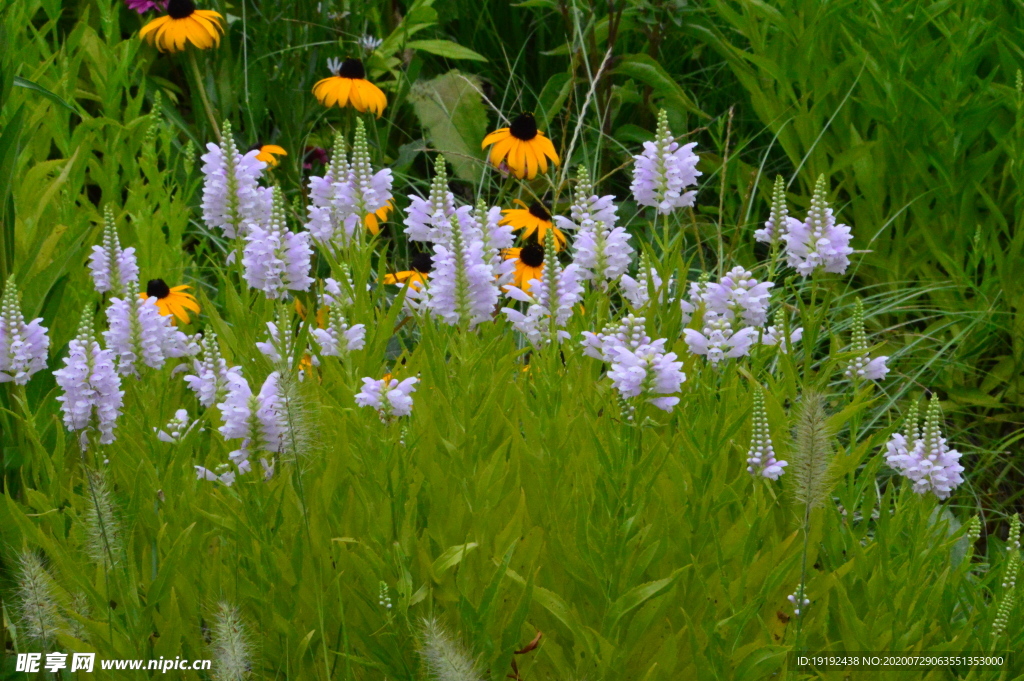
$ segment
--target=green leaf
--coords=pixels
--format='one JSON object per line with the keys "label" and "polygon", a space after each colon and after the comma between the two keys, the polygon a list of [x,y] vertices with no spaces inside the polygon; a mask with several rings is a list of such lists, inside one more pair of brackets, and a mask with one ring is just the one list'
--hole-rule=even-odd
{"label": "green leaf", "polygon": [[477,77],[464,75],[455,69],[443,75],[428,81],[419,81],[411,88],[409,99],[430,141],[452,164],[456,177],[476,183],[481,178],[483,169],[481,142],[486,133],[488,123]]}
{"label": "green leaf", "polygon": [[480,61],[484,62],[488,61],[486,57],[470,49],[452,41],[437,39],[427,39],[425,40],[415,40],[407,42],[405,47],[452,59],[458,59]]}
{"label": "green leaf", "polygon": [[450,547],[435,560],[431,567],[432,573],[436,579],[449,569],[460,563],[466,554],[477,548],[478,544],[473,542],[462,545],[457,545]]}
{"label": "green leaf", "polygon": [[61,106],[74,113],[78,113],[76,109],[63,99],[54,93],[29,80],[19,76],[14,76],[13,81],[14,85],[31,90],[40,94],[51,101]]}
{"label": "green leaf", "polygon": [[664,69],[658,62],[648,55],[644,54],[631,54],[623,56],[613,72],[617,74],[633,78],[651,87],[656,97],[664,99],[667,106],[681,108],[706,119],[711,119],[710,115],[701,110],[686,93],[683,89]]}

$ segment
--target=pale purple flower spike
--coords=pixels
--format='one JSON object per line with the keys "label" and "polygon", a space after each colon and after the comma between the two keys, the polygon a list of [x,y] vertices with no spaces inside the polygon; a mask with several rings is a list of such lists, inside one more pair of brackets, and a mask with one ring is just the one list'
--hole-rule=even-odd
{"label": "pale purple flower spike", "polygon": [[793,267],[804,277],[808,276],[820,266],[827,272],[843,274],[849,265],[849,256],[854,251],[849,245],[852,238],[849,225],[837,224],[831,208],[827,206],[825,180],[822,175],[818,178],[807,217],[803,223],[791,222],[787,234],[780,236],[786,245],[787,260],[789,265]]}
{"label": "pale purple flower spike", "polygon": [[389,422],[394,419],[411,414],[413,403],[411,395],[415,390],[415,384],[420,380],[416,377],[412,377],[399,381],[393,378],[388,380],[367,377],[362,379],[363,385],[362,390],[355,395],[356,404],[364,407],[368,406],[376,409],[382,421]]}
{"label": "pale purple flower spike", "polygon": [[680,145],[675,141],[668,127],[667,111],[661,110],[659,115],[655,141],[644,142],[644,153],[635,156],[634,175],[631,190],[638,204],[656,208],[659,214],[668,215],[678,208],[694,205],[696,190],[682,192],[686,187],[695,186],[698,177],[703,174],[695,168],[699,158],[692,150],[697,143]]}
{"label": "pale purple flower spike", "polygon": [[97,292],[111,292],[115,295],[122,295],[129,285],[137,281],[139,276],[139,271],[134,247],[122,249],[119,242],[112,207],[108,204],[105,210],[104,228],[101,245],[94,245],[89,260],[89,267]]}
{"label": "pale purple flower spike", "polygon": [[245,279],[250,286],[263,291],[268,299],[282,298],[288,291],[307,291],[314,280],[310,276],[312,251],[309,232],[294,233],[287,229],[283,199],[280,189],[274,186],[272,215],[266,227],[254,225],[247,235],[242,262],[245,268]]}
{"label": "pale purple flower spike", "polygon": [[19,294],[12,275],[7,282],[0,305],[0,383],[13,382],[19,385],[26,385],[32,375],[46,367],[50,341],[46,327],[41,326],[42,318],[37,318],[26,324],[20,305]]}
{"label": "pale purple flower spike", "polygon": [[218,227],[226,238],[233,239],[236,235],[245,236],[253,225],[263,224],[270,218],[271,206],[271,195],[269,189],[257,186],[266,164],[256,158],[259,150],[252,150],[243,155],[239,153],[233,138],[230,123],[225,121],[221,146],[211,143],[207,145],[208,153],[202,155],[204,180],[202,204],[203,219],[209,227]]}
{"label": "pale purple flower spike", "polygon": [[80,431],[79,442],[83,450],[88,448],[89,431],[99,431],[99,444],[111,444],[114,440],[113,431],[122,406],[124,393],[115,367],[116,359],[113,352],[102,349],[95,339],[90,320],[84,316],[77,337],[69,343],[68,355],[64,360],[64,367],[54,372],[54,378],[64,393],[56,398],[61,405],[65,427],[71,431]]}
{"label": "pale purple flower spike", "polygon": [[895,433],[886,446],[886,460],[888,465],[913,482],[913,489],[917,494],[934,493],[939,500],[949,497],[953,490],[963,482],[962,474],[965,469],[959,462],[961,455],[957,450],[949,448],[946,440],[941,433],[939,404],[937,396],[933,394],[929,403],[923,434],[918,431],[916,403],[909,414],[903,433]]}

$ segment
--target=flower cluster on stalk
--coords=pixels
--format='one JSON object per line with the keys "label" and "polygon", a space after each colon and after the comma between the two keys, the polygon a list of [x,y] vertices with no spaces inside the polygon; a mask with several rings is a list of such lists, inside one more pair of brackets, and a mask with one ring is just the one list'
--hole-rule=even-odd
{"label": "flower cluster on stalk", "polygon": [[919,494],[931,492],[939,499],[946,499],[955,488],[963,482],[962,474],[965,468],[959,463],[961,453],[949,447],[941,432],[941,413],[937,396],[933,394],[929,401],[924,423],[923,431],[919,430],[917,406],[916,401],[912,405],[901,433],[895,433],[887,443],[885,457],[889,466],[913,482],[913,490]]}
{"label": "flower cluster on stalk", "polygon": [[645,142],[642,154],[634,156],[634,177],[631,190],[638,204],[656,208],[659,214],[668,215],[678,208],[694,205],[696,190],[684,191],[687,187],[696,185],[697,178],[703,174],[695,168],[700,158],[692,151],[696,143],[680,145],[675,140],[669,128],[667,110],[660,110],[654,141]]}
{"label": "flower cluster on stalk", "polygon": [[50,339],[47,333],[48,329],[41,325],[42,319],[38,318],[26,323],[20,307],[20,298],[13,275],[7,280],[0,303],[0,383],[13,382],[18,385],[25,385],[34,374],[46,367]]}
{"label": "flower cluster on stalk", "polygon": [[111,444],[114,440],[113,431],[122,406],[124,393],[116,367],[117,359],[113,351],[103,349],[96,340],[91,320],[84,314],[76,337],[69,343],[68,356],[64,358],[64,367],[53,372],[62,393],[56,400],[61,403],[64,425],[69,431],[80,432],[79,442],[83,450],[88,447],[90,432],[99,432],[98,444]]}
{"label": "flower cluster on stalk", "polygon": [[134,247],[122,249],[119,241],[112,207],[108,203],[104,212],[104,227],[101,245],[93,245],[88,264],[96,290],[101,293],[109,292],[116,296],[123,296],[129,285],[138,281],[139,273]]}

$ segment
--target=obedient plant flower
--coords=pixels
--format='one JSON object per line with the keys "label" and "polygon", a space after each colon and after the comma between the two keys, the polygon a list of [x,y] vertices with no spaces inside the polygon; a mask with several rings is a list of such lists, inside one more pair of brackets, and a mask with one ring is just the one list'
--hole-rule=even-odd
{"label": "obedient plant flower", "polygon": [[703,355],[714,365],[726,358],[734,358],[746,355],[762,333],[761,328],[767,321],[767,312],[770,290],[774,285],[770,282],[758,282],[751,273],[740,267],[735,267],[717,283],[706,282],[691,287],[691,308],[704,303],[705,309],[701,330],[684,329],[685,338],[691,353]]}
{"label": "obedient plant flower", "polygon": [[606,350],[611,359],[611,367],[608,373],[613,385],[624,399],[641,397],[663,411],[671,412],[673,406],[679,402],[679,398],[675,396],[687,376],[681,371],[682,361],[676,361],[676,354],[671,352],[666,353],[664,346],[668,339],[658,339],[649,344],[642,345],[634,349],[624,345],[614,345]]}
{"label": "obedient plant flower", "polygon": [[886,365],[889,356],[881,356],[874,358],[868,357],[868,347],[866,335],[864,311],[862,301],[858,298],[855,305],[852,323],[853,330],[851,350],[859,355],[851,360],[844,374],[848,378],[852,380],[859,380],[863,379],[879,381],[883,379],[890,370]]}
{"label": "obedient plant flower", "polygon": [[194,374],[186,375],[184,379],[188,386],[196,395],[201,405],[205,408],[209,408],[224,399],[233,376],[240,376],[241,367],[228,367],[227,363],[221,354],[216,335],[212,330],[207,330],[200,343],[200,355],[193,363]]}
{"label": "obedient plant flower", "polygon": [[48,328],[41,326],[42,319],[38,318],[26,323],[20,307],[20,298],[13,275],[7,281],[0,304],[0,383],[13,382],[19,385],[25,385],[36,372],[46,368],[50,340],[47,334]]}
{"label": "obedient plant flower", "polygon": [[711,310],[706,310],[704,317],[702,330],[684,329],[685,339],[691,353],[706,356],[712,365],[716,365],[726,358],[738,358],[748,354],[753,343],[757,341],[758,331],[753,327],[745,326],[737,330],[729,319]]}
{"label": "obedient plant flower", "polygon": [[236,465],[241,461],[247,462],[248,453],[257,451],[278,452],[282,450],[282,440],[287,435],[288,424],[284,416],[279,388],[279,372],[273,372],[268,376],[257,395],[252,394],[247,381],[240,374],[234,374],[229,377],[228,393],[223,403],[218,405],[225,423],[218,429],[225,439],[242,439],[240,449],[231,456]]}
{"label": "obedient plant flower", "polygon": [[496,206],[488,207],[482,198],[478,200],[471,217],[479,232],[485,262],[492,268],[494,276],[498,285],[506,283],[512,278],[515,267],[512,261],[504,257],[503,251],[512,247],[515,240],[512,227],[502,221],[502,209]]}
{"label": "obedient plant flower", "polygon": [[162,368],[168,358],[176,358],[197,353],[198,346],[174,326],[170,318],[161,315],[154,298],[137,296],[134,281],[129,286],[124,298],[112,298],[106,311],[108,330],[103,333],[107,346],[118,358],[117,372],[121,375],[138,375],[138,365],[140,361],[148,367],[156,369]]}
{"label": "obedient plant flower", "polygon": [[791,225],[796,225],[799,229],[800,221],[795,218],[789,216],[785,192],[785,186],[782,176],[777,176],[775,181],[769,218],[762,229],[755,230],[754,237],[756,241],[770,244],[774,247],[778,245],[784,237],[790,230]]}
{"label": "obedient plant flower", "polygon": [[929,402],[923,433],[919,432],[916,401],[912,406],[902,433],[895,433],[887,444],[886,460],[889,466],[912,481],[914,491],[922,495],[930,491],[940,499],[945,499],[963,480],[961,474],[965,469],[958,463],[961,455],[957,450],[949,448],[946,440],[941,433],[941,418],[938,397],[933,394]]}
{"label": "obedient plant flower", "polygon": [[364,348],[366,330],[364,324],[349,325],[343,313],[336,304],[329,308],[327,325],[325,329],[313,329],[312,335],[320,346],[322,355],[342,357],[348,353]]}
{"label": "obedient plant flower", "polygon": [[197,420],[191,420],[186,409],[178,409],[175,413],[174,418],[169,421],[163,429],[157,431],[157,439],[163,442],[177,444],[181,442],[192,430],[200,422]]}
{"label": "obedient plant flower", "polygon": [[631,190],[638,204],[656,208],[659,214],[668,215],[678,208],[694,205],[696,190],[682,192],[686,187],[695,186],[698,177],[702,175],[696,168],[699,158],[692,150],[697,143],[691,143],[680,146],[674,139],[668,125],[667,111],[661,109],[659,113],[655,141],[644,142],[644,150],[642,154],[634,156],[634,177]]}
{"label": "obedient plant flower", "polygon": [[770,282],[758,282],[748,270],[738,266],[728,272],[719,282],[708,284],[702,296],[708,310],[735,323],[741,322],[748,326],[762,327],[767,321],[767,313],[770,291],[774,284]]}
{"label": "obedient plant flower", "polygon": [[353,241],[361,239],[363,226],[376,236],[380,230],[379,225],[394,207],[391,191],[393,179],[391,170],[386,168],[374,173],[364,124],[358,119],[352,150],[351,161],[345,159],[344,143],[340,135],[336,136],[330,161],[323,177],[311,177],[309,182],[310,198],[308,229],[317,242],[336,248],[349,246]]}
{"label": "obedient plant flower", "polygon": [[613,347],[625,347],[632,350],[651,343],[651,339],[646,333],[645,329],[646,319],[629,313],[620,323],[607,325],[602,332],[596,333],[587,331],[583,332],[584,339],[582,343],[585,355],[609,364],[614,359],[610,351]]}
{"label": "obedient plant flower", "polygon": [[491,319],[499,298],[499,290],[490,264],[485,260],[482,240],[479,229],[474,229],[472,225],[461,222],[457,215],[452,217],[451,238],[449,245],[436,244],[434,249],[432,277],[427,305],[431,312],[449,324],[472,328],[481,322]]}
{"label": "obedient plant flower", "polygon": [[440,243],[446,243],[446,236],[450,227],[450,219],[456,210],[454,195],[448,190],[448,179],[444,157],[439,154],[435,160],[434,170],[435,174],[431,184],[427,200],[411,194],[408,198],[410,202],[404,222],[406,226],[404,231],[410,240]]}
{"label": "obedient plant flower", "polygon": [[682,362],[677,362],[675,353],[666,353],[664,346],[668,339],[660,339],[652,342],[645,330],[645,318],[629,314],[618,325],[609,325],[601,333],[583,332],[584,354],[610,364],[608,375],[623,401],[630,420],[636,408],[627,402],[632,398],[640,397],[669,413],[680,398],[674,396],[686,378],[681,370]]}
{"label": "obedient plant flower", "polygon": [[544,244],[548,230],[554,232],[556,251],[562,250],[566,244],[566,237],[561,231],[553,226],[550,208],[541,201],[535,200],[529,205],[516,198],[513,202],[519,204],[523,208],[502,210],[504,217],[499,224],[512,226],[513,231],[523,230],[521,235],[524,240],[536,234],[536,243]]}
{"label": "obedient plant flower", "polygon": [[854,250],[849,246],[851,239],[850,227],[844,224],[837,224],[831,208],[827,205],[825,178],[822,174],[817,181],[807,217],[803,223],[790,221],[788,233],[780,236],[785,243],[788,263],[800,274],[805,277],[811,274],[816,268],[821,267],[827,272],[843,274],[849,265],[849,256]]}
{"label": "obedient plant flower", "polygon": [[182,52],[190,42],[195,48],[203,50],[219,45],[224,30],[222,25],[223,17],[218,12],[210,10],[197,10],[192,0],[167,0],[167,14],[152,20],[142,28],[139,35],[162,52]]}
{"label": "obedient plant flower", "polygon": [[246,235],[252,225],[266,224],[270,216],[272,199],[269,189],[258,186],[258,181],[266,167],[265,163],[257,158],[260,152],[254,149],[244,155],[240,154],[234,141],[230,122],[226,120],[223,124],[223,141],[219,146],[212,143],[207,144],[208,153],[202,155],[204,180],[202,207],[204,222],[212,228],[217,226],[228,239]]}
{"label": "obedient plant flower", "polygon": [[378,380],[367,377],[362,379],[363,383],[362,390],[355,395],[356,404],[364,407],[368,406],[376,409],[382,422],[390,422],[398,418],[411,414],[413,403],[411,395],[415,390],[415,384],[420,380],[416,377],[412,377],[399,381],[393,378],[387,378]]}
{"label": "obedient plant flower", "polygon": [[789,348],[801,340],[803,333],[803,327],[798,327],[794,328],[790,326],[790,334],[788,340],[785,335],[785,330],[787,327],[786,315],[783,309],[779,308],[775,313],[774,324],[764,329],[761,335],[761,344],[768,346],[779,346],[783,352],[789,352]]}
{"label": "obedient plant flower", "polygon": [[530,294],[514,286],[506,286],[505,290],[512,299],[529,304],[526,313],[507,307],[501,309],[517,330],[525,335],[536,347],[570,337],[564,328],[572,314],[572,307],[578,303],[583,293],[583,288],[579,282],[577,265],[571,264],[563,269],[558,261],[555,249],[555,237],[553,232],[548,232],[545,242],[544,257],[546,262],[539,279],[529,280]]}
{"label": "obedient plant flower", "polygon": [[629,303],[632,310],[639,311],[652,299],[652,295],[660,299],[667,295],[667,291],[663,281],[655,268],[650,262],[646,253],[641,253],[636,279],[626,274],[621,275],[620,283],[623,295]]}
{"label": "obedient plant flower", "polygon": [[600,197],[595,194],[587,169],[581,165],[578,170],[578,177],[574,195],[574,201],[570,209],[571,220],[561,216],[555,218],[556,223],[563,229],[578,231],[573,245],[574,261],[580,268],[581,279],[599,279],[606,289],[608,282],[614,282],[626,272],[631,262],[632,248],[629,244],[629,233],[622,227],[617,227],[617,208],[611,195]]}
{"label": "obedient plant flower", "polygon": [[110,292],[116,296],[122,295],[129,283],[137,281],[139,273],[134,246],[121,250],[112,208],[108,203],[104,213],[104,227],[101,245],[94,245],[89,260],[89,268],[97,291],[101,293]]}
{"label": "obedient plant flower", "polygon": [[763,389],[759,386],[755,389],[752,422],[752,431],[751,442],[747,457],[748,471],[751,475],[764,477],[776,481],[784,472],[783,468],[788,465],[787,461],[776,459],[769,429],[768,418]]}
{"label": "obedient plant flower", "polygon": [[513,120],[509,127],[500,128],[488,134],[482,142],[481,149],[493,146],[489,153],[488,160],[491,165],[499,169],[504,163],[515,177],[530,180],[534,179],[538,172],[546,173],[548,169],[548,158],[556,167],[561,162],[551,141],[537,127],[536,119],[532,113],[524,112]]}
{"label": "obedient plant flower", "polygon": [[313,176],[309,178],[309,192],[310,204],[308,208],[309,219],[306,226],[315,241],[324,246],[343,247],[351,242],[353,234],[347,230],[346,218],[351,214],[347,202],[349,169],[344,140],[339,132],[335,137],[329,161],[325,169],[324,176]]}
{"label": "obedient plant flower", "polygon": [[384,219],[393,204],[391,191],[393,180],[392,172],[388,167],[374,173],[365,128],[362,119],[357,119],[352,150],[352,157],[349,165],[348,188],[348,200],[352,217],[356,225],[352,231],[357,231],[359,224],[365,224],[373,234],[379,233],[378,221]]}
{"label": "obedient plant flower", "polygon": [[272,215],[266,226],[253,226],[247,235],[242,262],[245,268],[244,276],[249,286],[263,291],[268,299],[279,299],[289,291],[307,291],[314,280],[310,277],[312,251],[308,232],[295,233],[287,229],[284,201],[280,188],[274,186]]}
{"label": "obedient plant flower", "polygon": [[79,441],[83,450],[87,448],[89,432],[98,431],[100,444],[111,444],[114,440],[113,431],[122,406],[124,393],[115,367],[117,358],[112,351],[102,349],[95,338],[91,322],[84,314],[76,338],[69,343],[68,355],[64,360],[64,367],[54,372],[54,378],[64,393],[56,398],[61,404],[64,424],[69,431],[80,431]]}
{"label": "obedient plant flower", "polygon": [[384,93],[375,85],[367,80],[363,61],[349,57],[344,60],[333,58],[327,59],[328,69],[335,75],[318,81],[313,88],[313,93],[320,103],[329,108],[336,106],[343,108],[350,106],[360,112],[371,112],[379,118],[387,105],[387,99]]}

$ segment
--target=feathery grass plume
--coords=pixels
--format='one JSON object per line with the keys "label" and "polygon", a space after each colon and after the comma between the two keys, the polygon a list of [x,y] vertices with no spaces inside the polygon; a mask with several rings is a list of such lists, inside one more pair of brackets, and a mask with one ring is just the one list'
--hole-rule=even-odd
{"label": "feathery grass plume", "polygon": [[821,505],[828,497],[834,483],[834,478],[830,470],[830,465],[834,456],[833,435],[827,424],[826,402],[824,396],[814,391],[806,391],[803,396],[803,402],[794,432],[794,440],[790,466],[790,488],[796,503],[805,507],[808,511]]}
{"label": "feathery grass plume", "polygon": [[63,626],[53,580],[39,556],[31,551],[25,551],[18,557],[19,569],[17,591],[18,610],[24,632],[30,640],[44,647],[55,639],[56,635],[62,630]]}
{"label": "feathery grass plume", "polygon": [[88,507],[85,516],[86,520],[87,548],[88,554],[93,561],[107,569],[117,565],[121,551],[121,531],[115,512],[115,505],[112,501],[110,491],[103,473],[97,470],[86,470],[89,493]]}
{"label": "feathery grass plume", "polygon": [[[65,611],[67,615],[72,613],[84,618],[90,618],[91,611],[86,593],[78,591],[71,595],[69,608]],[[67,617],[68,632],[71,636],[80,641],[88,641],[88,634],[84,626],[75,617]]]}
{"label": "feathery grass plume", "polygon": [[482,681],[482,677],[477,668],[475,662],[457,641],[434,619],[422,619],[420,654],[431,681]]}
{"label": "feathery grass plume", "polygon": [[249,677],[252,665],[253,646],[248,632],[237,609],[225,602],[221,602],[215,615],[212,639],[212,650],[215,661],[212,677],[218,681],[240,681]]}

